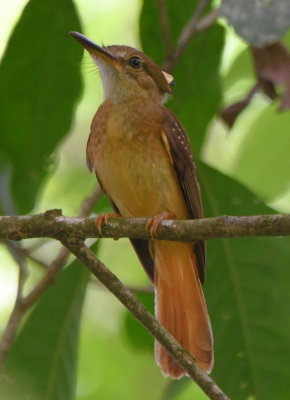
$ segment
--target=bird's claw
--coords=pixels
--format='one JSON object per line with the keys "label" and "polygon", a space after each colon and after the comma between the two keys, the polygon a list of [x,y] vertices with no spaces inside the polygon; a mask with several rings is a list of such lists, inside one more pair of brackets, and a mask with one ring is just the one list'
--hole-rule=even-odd
{"label": "bird's claw", "polygon": [[96,218],[95,222],[100,235],[102,235],[102,225],[105,221],[105,224],[107,224],[109,220],[109,219],[113,218],[117,218],[121,217],[121,215],[117,213],[113,212],[115,213],[105,213],[101,214]]}
{"label": "bird's claw", "polygon": [[161,222],[165,220],[176,219],[176,215],[174,213],[168,212],[164,212],[160,214],[153,217],[149,219],[146,225],[145,230],[148,230],[150,227],[150,232],[152,237],[156,237],[159,226]]}

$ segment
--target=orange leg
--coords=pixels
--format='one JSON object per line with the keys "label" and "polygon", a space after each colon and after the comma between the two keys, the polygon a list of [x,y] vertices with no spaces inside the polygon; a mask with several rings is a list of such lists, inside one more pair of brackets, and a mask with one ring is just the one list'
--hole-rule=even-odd
{"label": "orange leg", "polygon": [[121,215],[115,212],[111,213],[105,213],[101,214],[97,217],[95,222],[97,227],[100,234],[101,236],[102,234],[102,225],[104,221],[106,225],[108,223],[109,219],[114,218],[120,218],[121,216]]}
{"label": "orange leg", "polygon": [[176,215],[174,213],[168,212],[164,212],[159,215],[153,216],[155,217],[150,218],[146,225],[145,229],[148,230],[150,227],[151,236],[154,237],[156,236],[160,223],[165,220],[176,219]]}

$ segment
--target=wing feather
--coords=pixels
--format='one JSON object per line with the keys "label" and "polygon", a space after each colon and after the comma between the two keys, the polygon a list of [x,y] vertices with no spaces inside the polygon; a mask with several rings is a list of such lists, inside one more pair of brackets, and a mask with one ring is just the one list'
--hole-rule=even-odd
{"label": "wing feather", "polygon": [[[161,138],[172,162],[179,181],[180,186],[191,218],[196,219],[203,218],[204,216],[201,200],[200,189],[190,144],[188,137],[182,125],[171,111],[164,107],[165,116],[162,128]],[[197,258],[199,275],[201,283],[204,283],[205,275],[205,241],[199,241],[194,246],[194,250]]]}

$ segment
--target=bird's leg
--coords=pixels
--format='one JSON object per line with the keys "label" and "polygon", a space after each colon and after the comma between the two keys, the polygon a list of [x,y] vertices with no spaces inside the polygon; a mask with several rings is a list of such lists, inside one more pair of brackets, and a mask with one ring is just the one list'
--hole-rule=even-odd
{"label": "bird's leg", "polygon": [[109,219],[114,218],[119,218],[122,216],[118,213],[114,212],[110,213],[105,213],[101,214],[97,217],[95,222],[97,227],[100,234],[101,236],[102,234],[102,225],[104,221],[106,225],[108,223]]}
{"label": "bird's leg", "polygon": [[170,212],[164,212],[151,218],[149,220],[146,225],[145,229],[148,230],[150,227],[150,232],[152,237],[155,237],[160,224],[162,221],[167,220],[176,219],[176,215],[174,213]]}

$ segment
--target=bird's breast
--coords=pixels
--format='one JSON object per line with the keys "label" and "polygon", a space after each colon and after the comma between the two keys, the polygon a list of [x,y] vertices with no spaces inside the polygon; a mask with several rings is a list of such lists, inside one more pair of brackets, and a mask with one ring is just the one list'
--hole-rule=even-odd
{"label": "bird's breast", "polygon": [[155,215],[165,211],[173,212],[181,218],[185,218],[187,213],[184,202],[175,173],[167,153],[160,138],[159,127],[144,123],[140,126],[129,119],[118,115],[114,114],[107,119],[106,128],[103,132],[98,134],[98,140],[91,140],[91,152],[96,173],[104,189],[117,207],[121,215],[128,217],[139,217]]}

